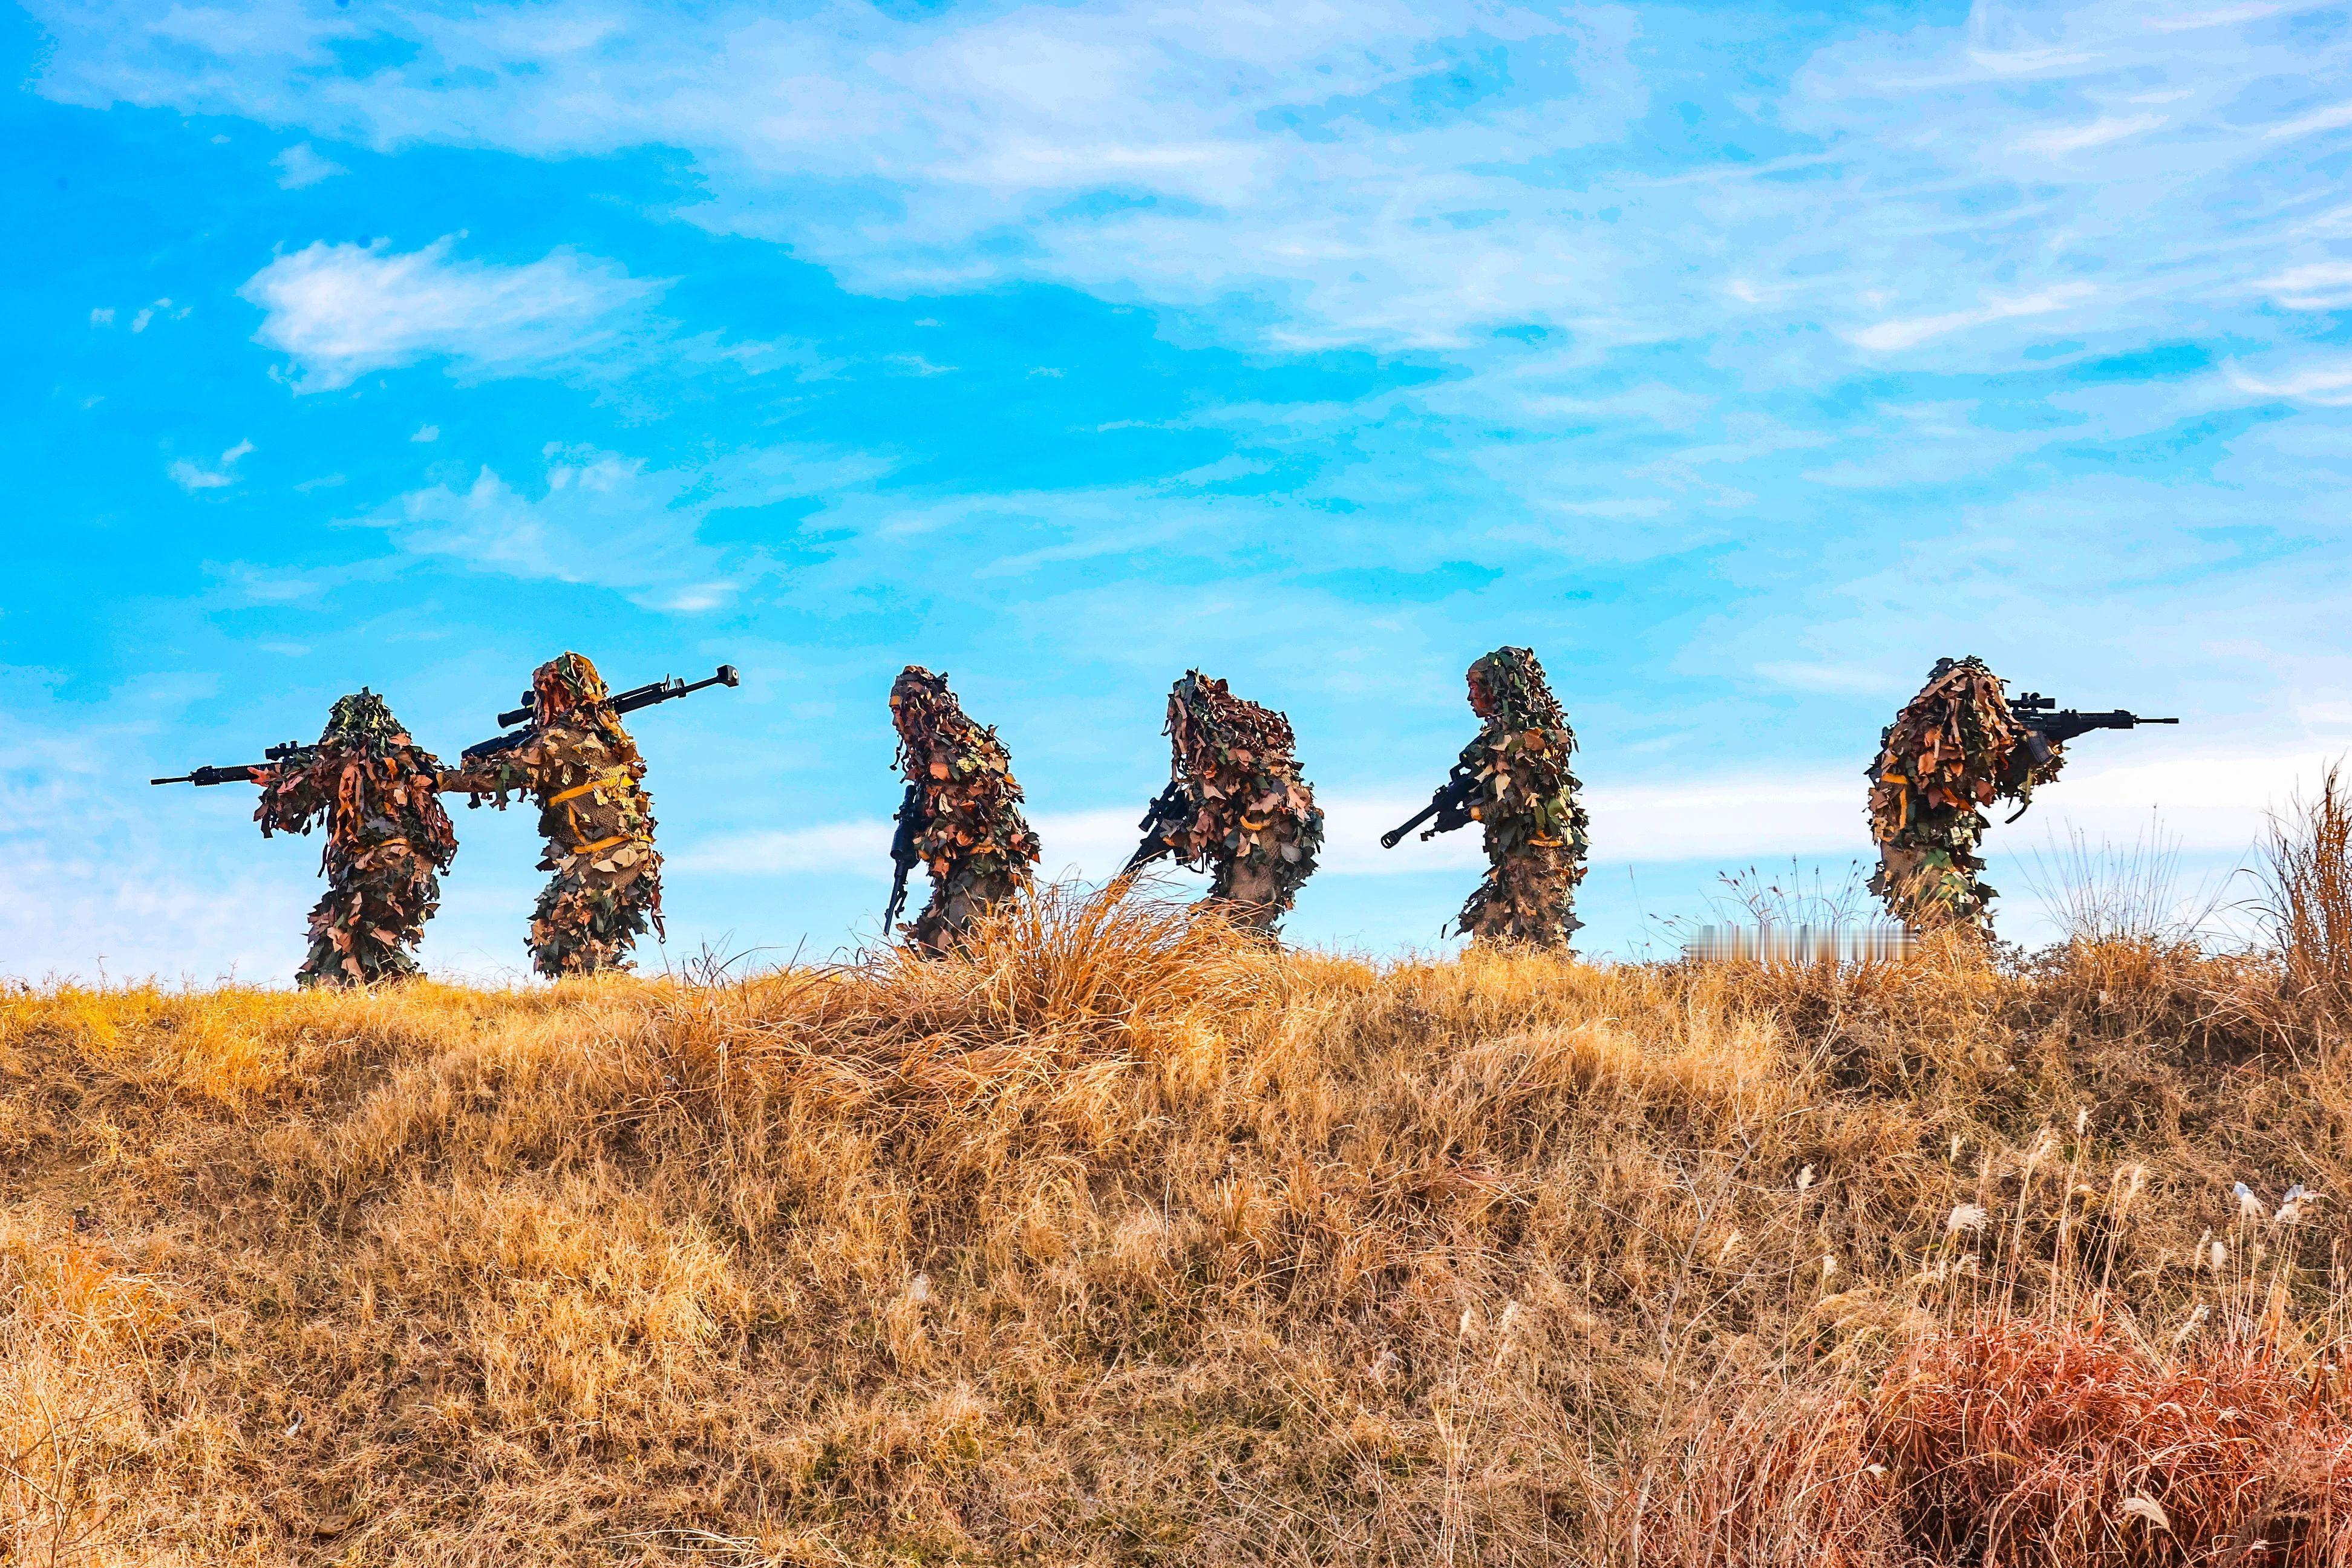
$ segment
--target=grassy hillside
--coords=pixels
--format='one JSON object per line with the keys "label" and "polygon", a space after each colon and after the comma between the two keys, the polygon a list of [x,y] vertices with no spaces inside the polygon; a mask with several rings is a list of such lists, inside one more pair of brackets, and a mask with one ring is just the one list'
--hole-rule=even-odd
{"label": "grassy hillside", "polygon": [[1494,955],[1391,966],[1261,951],[1179,910],[1096,902],[1030,910],[964,961],[780,974],[727,985],[621,982],[492,994],[423,984],[373,995],[47,989],[0,1003],[0,1561],[32,1563],[1885,1563],[1999,1548],[1999,1561],[2345,1561],[2335,1210],[2270,1217],[2289,1184],[2352,1193],[2352,1083],[2309,947],[2219,958],[2144,938],[2092,940],[2006,966],[1959,942],[1861,970],[1618,966]]}

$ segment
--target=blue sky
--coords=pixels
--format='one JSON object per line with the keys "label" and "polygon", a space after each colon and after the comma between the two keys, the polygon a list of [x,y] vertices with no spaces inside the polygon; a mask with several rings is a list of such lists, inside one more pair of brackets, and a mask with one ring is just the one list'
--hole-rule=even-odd
{"label": "blue sky", "polygon": [[[315,889],[316,842],[258,839],[246,791],[147,790],[145,777],[315,734],[333,697],[366,682],[445,754],[485,735],[540,659],[575,647],[622,684],[737,662],[747,684],[642,718],[670,871],[671,948],[828,954],[876,932],[893,787],[884,692],[904,661],[939,668],[1010,743],[1056,870],[1108,871],[1167,766],[1159,718],[1169,681],[1195,664],[1292,714],[1334,841],[1290,928],[1300,940],[1381,951],[1430,944],[1476,870],[1469,836],[1384,855],[1371,840],[1433,785],[1470,728],[1460,672],[1498,642],[1538,647],[1582,737],[1595,838],[1588,944],[1622,954],[1706,908],[1721,868],[1845,866],[1866,853],[1860,777],[1880,726],[1939,654],[1979,652],[2020,685],[2183,718],[2181,730],[2093,738],[1995,861],[2014,934],[2043,930],[2020,855],[2071,832],[2125,843],[2158,822],[2200,871],[2234,864],[2273,805],[2352,738],[2344,480],[2352,462],[2352,17],[2344,7],[2182,0],[2061,6],[808,5],[35,2],[0,18],[10,244],[0,251],[10,551],[0,598],[0,973],[289,976]],[[426,958],[447,972],[512,972],[537,876],[529,814],[468,814]]]}

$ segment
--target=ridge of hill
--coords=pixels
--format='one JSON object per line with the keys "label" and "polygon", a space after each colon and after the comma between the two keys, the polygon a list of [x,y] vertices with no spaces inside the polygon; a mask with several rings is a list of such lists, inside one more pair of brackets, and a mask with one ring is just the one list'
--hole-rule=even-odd
{"label": "ridge of hill", "polygon": [[[2011,1561],[2200,1562],[2181,1463],[2115,1458],[2113,1437],[2225,1363],[2262,1385],[2179,1442],[2237,1444],[2308,1562],[2346,1561],[2342,1409],[2333,1214],[2272,1212],[2290,1184],[2352,1194],[2352,1085],[2332,1020],[2281,953],[2214,954],[2147,937],[2087,941],[2006,963],[1960,939],[1863,966],[1616,965],[1515,953],[1381,963],[1262,948],[1209,917],[1134,899],[1046,896],[990,926],[971,953],[696,984],[623,979],[489,993],[422,983],[373,994],[47,987],[0,1002],[0,1561],[109,1563],[1622,1562],[1903,1562],[2009,1531]],[[2035,1428],[2073,1489],[1930,1451],[1953,1427],[1937,1399],[2059,1384],[2095,1351],[2133,1410]],[[1919,1489],[1962,1470],[2002,1524]]]}

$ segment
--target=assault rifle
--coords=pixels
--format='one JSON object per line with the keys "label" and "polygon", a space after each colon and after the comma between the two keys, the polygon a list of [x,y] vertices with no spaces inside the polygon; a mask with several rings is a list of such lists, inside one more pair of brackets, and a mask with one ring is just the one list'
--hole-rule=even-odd
{"label": "assault rifle", "polygon": [[151,779],[151,786],[187,783],[202,788],[234,782],[250,782],[255,772],[279,762],[303,749],[300,742],[290,741],[264,748],[264,763],[198,766],[186,775]]}
{"label": "assault rifle", "polygon": [[1129,876],[1165,855],[1175,853],[1177,835],[1191,825],[1196,816],[1196,805],[1180,780],[1171,779],[1162,792],[1151,801],[1138,826],[1143,836],[1141,843],[1118,875]]}
{"label": "assault rifle", "polygon": [[920,782],[909,782],[894,818],[896,826],[890,853],[895,868],[891,892],[882,925],[886,937],[890,933],[907,901],[907,884],[911,869],[922,860],[917,847],[921,789]]}
{"label": "assault rifle", "polygon": [[[621,715],[683,697],[715,685],[734,688],[740,685],[740,674],[733,665],[720,665],[713,676],[690,683],[671,676],[609,697],[606,705]],[[466,759],[475,759],[512,750],[528,740],[531,731],[527,728],[468,746],[460,755]],[[520,707],[499,714],[498,722],[502,729],[528,723],[535,714],[535,693],[525,692]]]}
{"label": "assault rifle", "polygon": [[1381,837],[1383,848],[1394,848],[1410,831],[1433,817],[1437,820],[1419,836],[1423,842],[1439,834],[1458,829],[1474,820],[1471,809],[1480,792],[1476,772],[1471,765],[1457,761],[1449,771],[1447,781],[1434,791],[1429,804],[1409,820]]}
{"label": "assault rifle", "polygon": [[2048,763],[2055,745],[2095,730],[2126,730],[2144,724],[2179,724],[2179,718],[2146,718],[2123,710],[2088,712],[2055,710],[2055,699],[2027,691],[2010,701],[2012,719],[2026,731],[2028,751],[2036,764]]}
{"label": "assault rifle", "polygon": [[[2011,719],[2024,731],[2027,751],[2036,766],[2049,763],[2056,745],[2095,730],[2126,730],[2145,724],[2178,725],[2179,718],[2145,718],[2122,710],[2089,712],[2055,709],[2055,700],[2028,691],[2010,700]],[[2022,816],[2026,808],[2022,804],[2008,821],[2013,822]]]}

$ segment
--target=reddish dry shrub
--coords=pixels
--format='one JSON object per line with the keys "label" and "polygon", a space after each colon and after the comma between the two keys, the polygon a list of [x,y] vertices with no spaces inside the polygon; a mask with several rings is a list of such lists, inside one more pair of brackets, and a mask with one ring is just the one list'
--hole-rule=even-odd
{"label": "reddish dry shrub", "polygon": [[1654,1473],[1632,1503],[1623,1539],[1636,1562],[1681,1567],[1811,1563],[1874,1568],[1925,1563],[1996,1565],[2256,1565],[2287,1568],[2352,1563],[2352,1436],[2338,1372],[2271,1338],[2217,1338],[2173,1357],[2160,1354],[2102,1315],[2032,1315],[1994,1313],[1916,1341],[1864,1398],[1784,1388],[1696,1420],[1671,1479]]}
{"label": "reddish dry shrub", "polygon": [[[1894,1506],[1907,1542],[1939,1560],[1994,1563],[2338,1564],[2352,1561],[2352,1437],[2335,1374],[2270,1339],[2218,1339],[2178,1358],[2161,1357],[2104,1318],[1992,1316],[1917,1344],[1884,1380],[1873,1403],[1864,1441],[1891,1473]],[[2126,1511],[2131,1499],[2145,1498],[2157,1509]]]}

